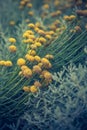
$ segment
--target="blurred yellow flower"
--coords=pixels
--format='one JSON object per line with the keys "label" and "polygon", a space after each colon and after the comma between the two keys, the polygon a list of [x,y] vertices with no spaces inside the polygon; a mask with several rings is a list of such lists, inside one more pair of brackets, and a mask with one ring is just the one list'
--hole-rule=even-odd
{"label": "blurred yellow flower", "polygon": [[17,65],[22,66],[23,64],[24,66],[26,62],[25,59],[21,58],[20,57],[17,61]]}
{"label": "blurred yellow flower", "polygon": [[25,57],[28,61],[33,62],[34,60],[34,56],[27,54],[26,53]]}
{"label": "blurred yellow flower", "polygon": [[39,81],[35,81],[34,84],[34,86],[39,87],[43,86],[42,85]]}
{"label": "blurred yellow flower", "polygon": [[39,67],[41,66],[35,65],[33,67],[33,73],[39,73],[37,74],[41,73],[42,69]]}
{"label": "blurred yellow flower", "polygon": [[35,55],[37,56],[34,57],[35,61],[40,62],[41,60],[40,56]]}
{"label": "blurred yellow flower", "polygon": [[6,60],[4,65],[8,67],[12,66],[13,65],[11,61],[8,60],[7,62]]}
{"label": "blurred yellow flower", "polygon": [[8,39],[10,41],[8,42],[15,43],[16,43],[16,39],[12,37]]}
{"label": "blurred yellow flower", "polygon": [[22,70],[23,76],[27,78],[30,78],[32,76],[32,72],[30,68],[25,68],[27,69]]}
{"label": "blurred yellow flower", "polygon": [[0,60],[0,65],[5,65],[5,61],[4,60]]}
{"label": "blurred yellow flower", "polygon": [[28,86],[24,86],[23,89],[25,92],[30,92],[30,88]]}
{"label": "blurred yellow flower", "polygon": [[9,49],[11,52],[16,52],[17,49],[15,45],[11,45],[10,44]]}
{"label": "blurred yellow flower", "polygon": [[37,87],[33,85],[31,86],[30,87],[30,92],[35,93],[38,91]]}

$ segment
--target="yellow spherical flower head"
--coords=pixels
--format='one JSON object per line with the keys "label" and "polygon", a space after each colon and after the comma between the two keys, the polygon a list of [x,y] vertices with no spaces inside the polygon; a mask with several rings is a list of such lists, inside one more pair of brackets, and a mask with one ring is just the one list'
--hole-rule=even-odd
{"label": "yellow spherical flower head", "polygon": [[36,55],[36,51],[34,50],[30,50],[29,49],[28,54],[34,56]]}
{"label": "yellow spherical flower head", "polygon": [[34,65],[36,66],[33,66],[33,73],[37,73],[40,74],[42,70],[38,65]]}
{"label": "yellow spherical flower head", "polygon": [[37,49],[37,46],[34,44],[33,44],[29,46],[31,47],[29,48],[33,49]]}
{"label": "yellow spherical flower head", "polygon": [[42,45],[40,42],[35,42],[35,44],[38,48],[39,47]]}
{"label": "yellow spherical flower head", "polygon": [[22,70],[23,76],[27,78],[30,78],[32,76],[32,72],[30,68],[25,68],[27,69]]}
{"label": "yellow spherical flower head", "polygon": [[3,66],[5,65],[5,61],[4,60],[0,60],[0,65]]}
{"label": "yellow spherical flower head", "polygon": [[30,87],[30,92],[35,93],[38,91],[37,87],[33,85],[31,86]]}
{"label": "yellow spherical flower head", "polygon": [[23,89],[25,92],[30,92],[30,88],[28,86],[24,86]]}
{"label": "yellow spherical flower head", "polygon": [[35,61],[40,62],[41,60],[40,56],[37,55],[34,57]]}
{"label": "yellow spherical flower head", "polygon": [[77,18],[75,17],[77,16],[73,15],[68,16],[70,17],[70,20],[73,20]]}
{"label": "yellow spherical flower head", "polygon": [[5,65],[5,61],[4,60],[0,60],[0,65],[3,66]]}
{"label": "yellow spherical flower head", "polygon": [[17,49],[15,45],[11,45],[10,44],[9,49],[11,52],[16,52]]}
{"label": "yellow spherical flower head", "polygon": [[35,26],[34,31],[37,32],[39,31],[39,28]]}
{"label": "yellow spherical flower head", "polygon": [[68,15],[65,15],[64,18],[64,20],[69,21],[70,19]]}
{"label": "yellow spherical flower head", "polygon": [[44,57],[48,59],[53,59],[55,57],[53,55],[49,54],[48,54]]}
{"label": "yellow spherical flower head", "polygon": [[33,62],[34,62],[35,58],[34,60],[34,56],[27,54],[26,53],[25,57],[28,61]]}
{"label": "yellow spherical flower head", "polygon": [[26,33],[28,33],[30,35],[34,35],[34,32],[31,30],[27,30]]}
{"label": "yellow spherical flower head", "polygon": [[45,36],[45,34],[46,34],[44,30],[38,30],[38,34],[43,35],[41,36]]}
{"label": "yellow spherical flower head", "polygon": [[17,61],[17,65],[22,66],[23,64],[24,66],[26,62],[25,59],[21,58],[20,57]]}
{"label": "yellow spherical flower head", "polygon": [[28,26],[29,27],[33,29],[35,26],[33,23],[29,23]]}
{"label": "yellow spherical flower head", "polygon": [[8,42],[15,43],[16,43],[16,39],[12,37],[8,39],[10,41]]}
{"label": "yellow spherical flower head", "polygon": [[38,66],[41,68],[43,68],[43,64],[41,63],[42,62],[38,63]]}
{"label": "yellow spherical flower head", "polygon": [[31,17],[32,15],[33,17],[34,13],[33,11],[29,11],[28,13]]}
{"label": "yellow spherical flower head", "polygon": [[47,80],[52,80],[52,74],[50,72],[46,71],[44,74],[44,78]]}
{"label": "yellow spherical flower head", "polygon": [[46,43],[46,39],[44,37],[40,37],[39,40],[39,42],[44,43]]}
{"label": "yellow spherical flower head", "polygon": [[52,38],[51,35],[45,35],[46,39],[50,40]]}
{"label": "yellow spherical flower head", "polygon": [[29,37],[29,33],[28,32],[24,32],[23,34],[23,38],[28,38]]}
{"label": "yellow spherical flower head", "polygon": [[36,22],[35,25],[35,27],[40,27],[41,25],[41,23],[40,22]]}
{"label": "yellow spherical flower head", "polygon": [[46,5],[43,5],[44,10],[45,9],[49,9],[49,5],[48,4],[44,4]]}
{"label": "yellow spherical flower head", "polygon": [[4,65],[8,67],[12,66],[13,65],[11,61],[7,60],[9,61],[5,61]]}
{"label": "yellow spherical flower head", "polygon": [[30,43],[31,44],[35,42],[33,40],[28,38],[28,39],[23,40],[24,43]]}
{"label": "yellow spherical flower head", "polygon": [[16,25],[15,24],[15,20],[14,22],[13,20],[8,23],[12,26]]}
{"label": "yellow spherical flower head", "polygon": [[28,8],[32,8],[32,3],[28,3],[27,6]]}
{"label": "yellow spherical flower head", "polygon": [[44,79],[43,82],[46,86],[47,85],[51,82],[52,82],[52,74],[46,70],[42,71],[42,72],[40,76],[40,78]]}
{"label": "yellow spherical flower head", "polygon": [[39,87],[43,86],[42,85],[39,81],[35,81],[34,84],[34,86]]}
{"label": "yellow spherical flower head", "polygon": [[28,69],[28,66],[24,65],[22,66],[21,67],[22,72],[23,70]]}
{"label": "yellow spherical flower head", "polygon": [[35,35],[31,35],[30,33],[29,38],[30,39],[35,40]]}
{"label": "yellow spherical flower head", "polygon": [[41,62],[45,68],[51,68],[52,66],[48,59],[47,58],[43,58],[42,57]]}
{"label": "yellow spherical flower head", "polygon": [[49,31],[49,33],[47,34],[53,35],[56,33],[53,31]]}

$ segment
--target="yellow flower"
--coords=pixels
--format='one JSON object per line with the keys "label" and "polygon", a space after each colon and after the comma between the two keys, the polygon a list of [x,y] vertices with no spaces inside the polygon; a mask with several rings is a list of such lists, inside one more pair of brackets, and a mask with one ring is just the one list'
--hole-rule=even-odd
{"label": "yellow flower", "polygon": [[15,45],[11,45],[10,44],[9,49],[11,52],[16,52],[17,49]]}
{"label": "yellow flower", "polygon": [[35,35],[31,35],[30,33],[29,38],[30,39],[35,40]]}
{"label": "yellow flower", "polygon": [[15,43],[16,43],[16,39],[11,37],[12,38],[7,39],[10,41],[8,42]]}
{"label": "yellow flower", "polygon": [[12,66],[12,62],[8,60],[7,62],[6,60],[4,65],[8,67]]}
{"label": "yellow flower", "polygon": [[30,2],[29,4],[28,2],[27,7],[32,8],[32,4]]}
{"label": "yellow flower", "polygon": [[45,81],[50,82],[52,81],[52,74],[46,70],[43,70],[40,76],[40,77],[45,79]]}
{"label": "yellow flower", "polygon": [[33,85],[31,86],[30,87],[30,92],[35,93],[38,91],[37,87]]}
{"label": "yellow flower", "polygon": [[38,65],[34,65],[36,66],[33,66],[33,73],[38,73],[39,74],[42,70]]}
{"label": "yellow flower", "polygon": [[40,82],[39,81],[35,81],[34,84],[34,86],[39,87],[41,87],[42,86]]}
{"label": "yellow flower", "polygon": [[30,88],[28,86],[24,86],[23,89],[25,92],[30,92]]}
{"label": "yellow flower", "polygon": [[47,58],[43,58],[42,57],[41,62],[43,65],[48,65],[49,64],[49,60]]}
{"label": "yellow flower", "polygon": [[57,7],[60,3],[60,1],[56,0],[54,2],[55,7],[56,5]]}
{"label": "yellow flower", "polygon": [[42,63],[38,63],[38,65],[41,69],[43,66],[43,64]]}
{"label": "yellow flower", "polygon": [[31,17],[32,15],[33,17],[34,13],[33,11],[29,11],[28,13]]}
{"label": "yellow flower", "polygon": [[34,56],[27,54],[26,53],[25,57],[28,61],[33,62],[34,60]]}
{"label": "yellow flower", "polygon": [[51,29],[55,31],[56,30],[56,26],[53,24],[49,26],[50,28]]}
{"label": "yellow flower", "polygon": [[26,30],[25,34],[26,33],[30,34],[28,35],[33,35],[35,33],[31,30]]}
{"label": "yellow flower", "polygon": [[20,1],[20,5],[24,6],[26,4],[25,1]]}
{"label": "yellow flower", "polygon": [[24,40],[24,43],[34,43],[34,41],[33,40],[29,38],[29,39]]}
{"label": "yellow flower", "polygon": [[23,64],[24,66],[26,62],[25,59],[21,58],[20,57],[17,61],[17,65],[22,66]]}
{"label": "yellow flower", "polygon": [[34,28],[35,32],[38,32],[40,30],[38,29],[40,28],[36,27]]}
{"label": "yellow flower", "polygon": [[29,37],[29,33],[28,32],[24,32],[26,33],[23,33],[23,38],[28,38]]}
{"label": "yellow flower", "polygon": [[34,50],[30,50],[29,49],[28,54],[34,56],[36,55],[36,51]]}
{"label": "yellow flower", "polygon": [[35,44],[38,48],[39,47],[42,45],[40,42],[35,42]]}
{"label": "yellow flower", "polygon": [[52,66],[48,59],[47,58],[43,58],[42,57],[41,62],[43,65],[43,67],[48,68],[48,69],[52,67]]}
{"label": "yellow flower", "polygon": [[75,26],[74,28],[76,32],[81,32],[82,31],[80,26]]}
{"label": "yellow flower", "polygon": [[65,15],[64,18],[64,20],[69,21],[67,20],[71,20],[70,19],[68,15]]}
{"label": "yellow flower", "polygon": [[40,60],[42,59],[38,56],[35,56],[34,59],[38,62],[42,61]]}
{"label": "yellow flower", "polygon": [[43,5],[44,10],[45,9],[49,9],[49,5],[48,4],[44,4],[46,5]]}
{"label": "yellow flower", "polygon": [[45,35],[45,31],[41,30],[38,30],[38,32],[39,34],[44,36]]}
{"label": "yellow flower", "polygon": [[59,10],[57,10],[56,13],[57,15],[61,15],[62,12]]}
{"label": "yellow flower", "polygon": [[44,57],[48,59],[53,59],[54,58],[53,55],[48,54]]}
{"label": "yellow flower", "polygon": [[5,65],[5,61],[4,60],[0,60],[0,65]]}
{"label": "yellow flower", "polygon": [[47,80],[52,80],[52,76],[50,72],[49,73],[48,71],[44,73],[44,78]]}
{"label": "yellow flower", "polygon": [[52,35],[56,32],[52,31],[49,31],[48,35],[49,34]]}
{"label": "yellow flower", "polygon": [[35,25],[35,27],[40,27],[41,26],[40,22],[36,22]]}
{"label": "yellow flower", "polygon": [[30,68],[25,68],[27,69],[22,70],[23,76],[27,78],[30,78],[32,76],[32,72]]}
{"label": "yellow flower", "polygon": [[37,46],[34,44],[33,44],[29,46],[31,47],[29,48],[33,49],[37,49]]}
{"label": "yellow flower", "polygon": [[72,20],[76,18],[76,17],[77,16],[73,15],[68,16],[70,17],[70,20]]}
{"label": "yellow flower", "polygon": [[45,35],[45,36],[49,41],[52,37],[50,35]]}
{"label": "yellow flower", "polygon": [[15,25],[15,21],[11,21],[8,23],[12,26]]}
{"label": "yellow flower", "polygon": [[22,66],[21,67],[22,72],[23,70],[28,69],[28,66],[24,65]]}
{"label": "yellow flower", "polygon": [[40,37],[39,40],[39,42],[44,43],[46,43],[46,39],[44,37]]}
{"label": "yellow flower", "polygon": [[30,23],[29,22],[28,27],[33,28],[36,26],[32,23]]}

